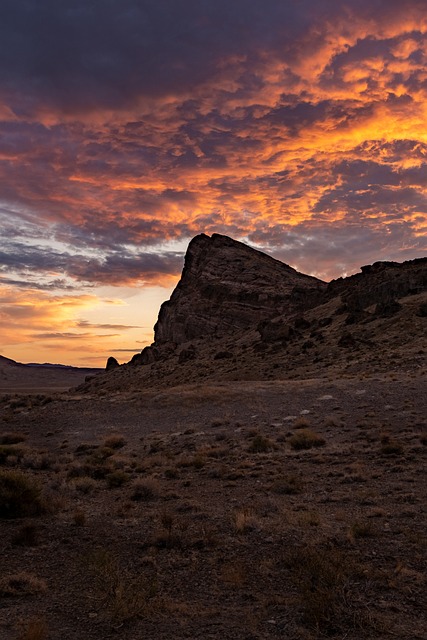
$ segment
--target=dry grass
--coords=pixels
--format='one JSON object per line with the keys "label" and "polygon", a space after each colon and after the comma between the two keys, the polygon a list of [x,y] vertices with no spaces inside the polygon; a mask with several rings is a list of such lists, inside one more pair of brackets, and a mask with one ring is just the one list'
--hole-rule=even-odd
{"label": "dry grass", "polygon": [[34,478],[21,472],[13,470],[0,470],[0,518],[12,518],[33,515],[37,515],[45,511],[45,505],[41,495],[41,488]]}
{"label": "dry grass", "polygon": [[132,488],[131,499],[135,501],[150,501],[154,500],[158,498],[160,494],[159,484],[154,480],[149,479],[145,480],[138,480],[133,483]]}
{"label": "dry grass", "polygon": [[106,549],[101,548],[94,552],[89,559],[90,566],[94,574],[99,602],[114,622],[120,625],[135,618],[145,616],[157,594],[157,581],[155,575],[147,576],[140,572],[133,573],[130,568],[121,566],[118,560]]}
{"label": "dry grass", "polygon": [[47,591],[47,583],[33,574],[25,571],[19,572],[20,573],[2,576],[0,579],[0,597],[30,596]]}
{"label": "dry grass", "polygon": [[258,434],[253,439],[248,448],[249,453],[264,453],[270,451],[274,447],[274,443],[268,438],[262,435]]}
{"label": "dry grass", "polygon": [[294,495],[298,494],[302,492],[304,486],[302,480],[299,476],[293,475],[283,475],[275,480],[272,485],[271,489],[274,493],[288,495]]}
{"label": "dry grass", "polygon": [[18,433],[7,432],[0,435],[0,444],[3,445],[11,445],[20,443],[24,441],[25,441],[26,437],[22,434]]}
{"label": "dry grass", "polygon": [[22,634],[18,638],[18,640],[47,640],[48,636],[48,626],[45,619],[41,617],[36,617],[27,622],[26,627]]}
{"label": "dry grass", "polygon": [[290,446],[295,450],[307,450],[313,448],[324,446],[326,442],[325,439],[313,431],[309,429],[303,429],[289,438],[289,442]]}
{"label": "dry grass", "polygon": [[237,534],[243,534],[248,532],[256,528],[258,523],[255,515],[252,509],[248,508],[241,508],[236,511],[233,515],[232,521],[234,530]]}
{"label": "dry grass", "polygon": [[360,581],[363,574],[363,569],[353,564],[348,557],[338,550],[332,549],[321,549],[311,546],[294,549],[285,557],[284,564],[290,579],[296,587],[301,608],[302,621],[310,628],[321,635],[332,636],[336,634],[348,634],[352,630],[365,631],[374,626],[372,613],[365,608],[361,609],[358,605],[358,596],[357,592],[361,587]]}
{"label": "dry grass", "polygon": [[124,436],[120,434],[112,434],[105,439],[103,444],[105,448],[112,449],[119,449],[125,446],[126,442],[126,440]]}

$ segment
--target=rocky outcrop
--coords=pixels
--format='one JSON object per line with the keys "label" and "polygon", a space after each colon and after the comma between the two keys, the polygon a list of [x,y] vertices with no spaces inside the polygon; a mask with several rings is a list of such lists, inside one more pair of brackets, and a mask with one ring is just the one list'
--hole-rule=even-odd
{"label": "rocky outcrop", "polygon": [[155,329],[155,346],[167,342],[184,343],[195,339],[228,335],[257,326],[260,321],[280,316],[288,317],[299,313],[326,288],[326,284],[316,278],[298,273],[295,269],[272,258],[263,253],[223,235],[215,234],[210,237],[203,234],[194,238],[189,245],[181,278],[169,301],[165,302],[161,307]]}
{"label": "rocky outcrop", "polygon": [[284,321],[282,317],[278,317],[271,320],[264,320],[259,323],[257,329],[260,334],[262,341],[267,342],[285,341],[289,339],[294,332],[293,328],[289,324]]}
{"label": "rocky outcrop", "polygon": [[372,305],[377,305],[377,314],[392,314],[398,311],[396,300],[406,296],[421,293],[427,289],[427,258],[421,258],[401,263],[392,262],[377,262],[371,265],[361,267],[361,273],[345,278],[340,278],[331,282],[327,289],[327,295],[331,297],[340,295],[353,320],[357,321],[364,318],[363,310]]}
{"label": "rocky outcrop", "polygon": [[427,299],[427,258],[422,258],[402,263],[378,262],[362,268],[361,273],[326,284],[315,278],[301,274],[285,264],[228,237],[216,234],[212,236],[198,235],[189,245],[181,278],[169,301],[162,304],[155,330],[155,341],[133,357],[131,362],[94,378],[81,389],[88,391],[110,388],[125,390],[197,383],[205,381],[290,379],[393,371],[397,367],[416,372],[425,370]]}
{"label": "rocky outcrop", "polygon": [[107,361],[105,370],[108,371],[110,371],[120,366],[119,363],[115,357],[110,356]]}

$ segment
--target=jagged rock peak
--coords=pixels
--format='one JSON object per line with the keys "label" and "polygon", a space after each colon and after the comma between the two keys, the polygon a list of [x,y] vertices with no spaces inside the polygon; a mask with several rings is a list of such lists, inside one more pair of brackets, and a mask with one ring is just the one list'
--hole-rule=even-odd
{"label": "jagged rock peak", "polygon": [[193,238],[188,247],[181,278],[169,301],[162,305],[155,328],[155,345],[167,342],[181,343],[204,337],[225,335],[254,326],[261,320],[294,312],[303,304],[306,291],[312,294],[325,288],[326,284],[316,278],[299,273],[291,267],[247,245],[220,234],[207,235],[202,234]]}

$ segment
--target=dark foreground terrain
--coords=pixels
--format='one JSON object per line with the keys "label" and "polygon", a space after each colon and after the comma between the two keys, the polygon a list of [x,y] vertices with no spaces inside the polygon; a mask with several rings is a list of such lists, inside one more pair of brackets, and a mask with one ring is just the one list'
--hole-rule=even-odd
{"label": "dark foreground terrain", "polygon": [[68,640],[120,638],[124,640],[185,638],[242,639],[285,638],[303,640],[326,637],[352,640],[394,638],[413,640],[427,637],[426,602],[426,374],[419,367],[411,372],[361,373],[300,380],[217,382],[122,393],[4,396],[0,402],[0,637],[4,640]]}

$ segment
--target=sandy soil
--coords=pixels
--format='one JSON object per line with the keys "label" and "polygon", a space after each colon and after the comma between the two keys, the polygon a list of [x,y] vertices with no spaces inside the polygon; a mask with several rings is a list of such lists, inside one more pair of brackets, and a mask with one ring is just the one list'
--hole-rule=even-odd
{"label": "sandy soil", "polygon": [[32,487],[37,482],[43,492],[27,506],[24,495],[15,499],[22,513],[7,513],[1,499],[0,637],[6,640],[55,639],[67,640],[121,638],[125,640],[185,638],[252,639],[274,638],[419,639],[427,637],[426,595],[426,376],[420,369],[408,374],[357,375],[349,378],[194,384],[176,388],[91,395],[73,393],[2,398],[0,407],[0,475],[24,473]]}

